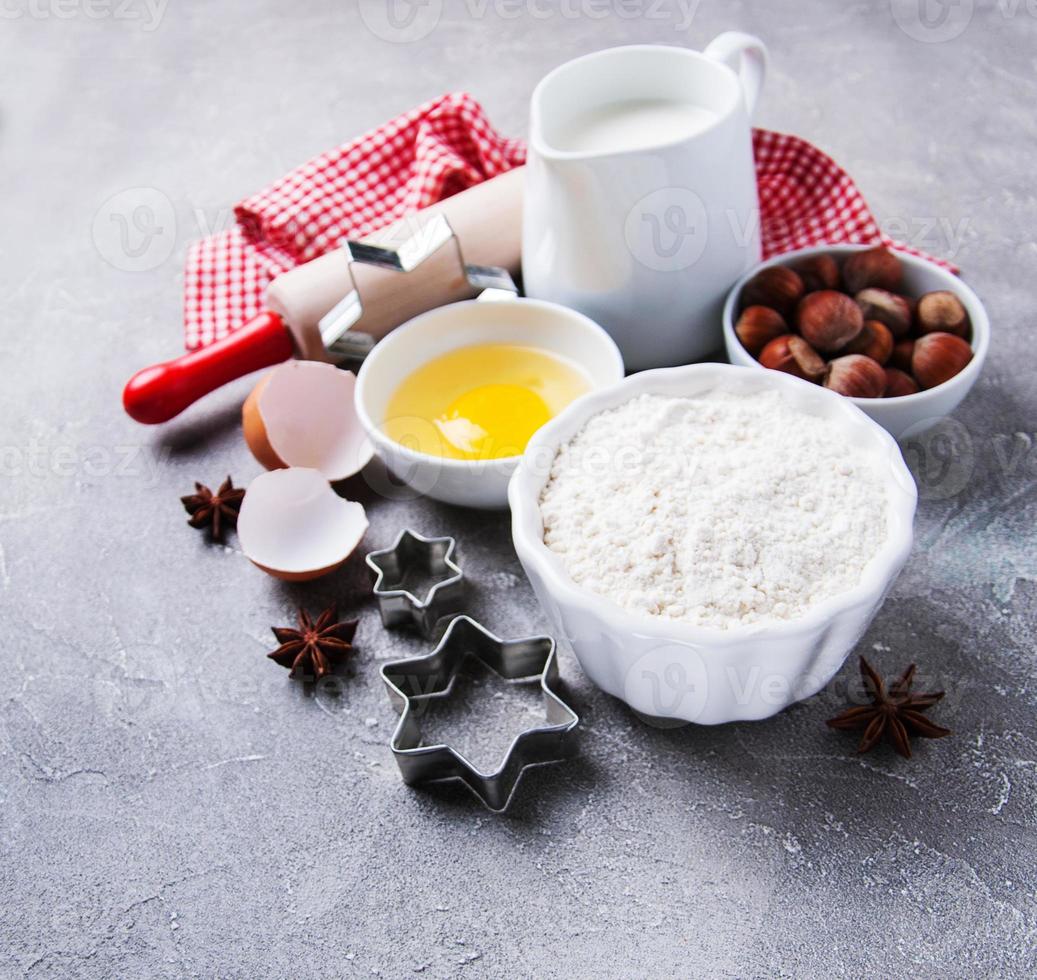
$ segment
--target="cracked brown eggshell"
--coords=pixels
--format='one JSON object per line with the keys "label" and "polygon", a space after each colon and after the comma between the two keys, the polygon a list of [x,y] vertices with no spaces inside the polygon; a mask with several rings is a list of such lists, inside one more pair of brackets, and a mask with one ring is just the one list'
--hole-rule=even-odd
{"label": "cracked brown eggshell", "polygon": [[249,485],[237,519],[237,533],[242,552],[259,568],[277,578],[290,581],[306,581],[329,573],[339,567],[359,545],[368,527],[365,510],[361,504],[338,496],[322,473],[313,468],[291,467],[269,471],[255,478]]}
{"label": "cracked brown eggshell", "polygon": [[354,401],[356,376],[330,364],[314,361],[287,361],[264,376],[246,399],[241,413],[245,440],[256,459],[266,468],[305,467],[319,470],[329,482],[339,481],[354,475],[370,461],[374,451],[357,416]]}

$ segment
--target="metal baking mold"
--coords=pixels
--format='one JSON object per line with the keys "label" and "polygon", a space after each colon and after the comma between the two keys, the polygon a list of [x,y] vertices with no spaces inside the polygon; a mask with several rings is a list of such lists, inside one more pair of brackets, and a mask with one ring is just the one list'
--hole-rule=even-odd
{"label": "metal baking mold", "polygon": [[385,247],[361,241],[343,240],[340,244],[346,255],[353,288],[320,319],[318,327],[325,347],[331,357],[351,358],[364,357],[372,345],[371,338],[350,331],[363,315],[363,301],[352,273],[352,263],[366,264],[399,272],[411,272],[449,242],[453,240],[458,262],[473,292],[482,292],[482,299],[517,295],[517,288],[508,270],[500,267],[465,264],[459,241],[445,216],[437,214],[417,227],[415,233],[395,247]]}
{"label": "metal baking mold", "polygon": [[[413,625],[427,638],[431,637],[439,620],[448,614],[461,610],[464,594],[463,572],[453,559],[456,543],[450,536],[430,538],[404,528],[390,548],[370,552],[365,560],[374,575],[373,593],[378,603],[383,625],[387,628],[403,625]],[[410,571],[415,568],[437,579],[422,599],[401,586]]]}
{"label": "metal baking mold", "polygon": [[[557,692],[559,677],[554,640],[546,635],[504,641],[467,616],[454,617],[434,651],[428,655],[382,665],[381,674],[392,703],[400,718],[389,745],[407,785],[447,779],[460,779],[491,811],[502,812],[507,808],[525,768],[562,760],[568,753],[571,734],[578,724],[579,717]],[[538,676],[546,713],[546,724],[520,732],[512,742],[499,767],[492,773],[481,773],[458,752],[445,744],[423,745],[416,714],[423,701],[450,695],[459,667],[467,656],[472,656],[507,681],[530,681]]]}

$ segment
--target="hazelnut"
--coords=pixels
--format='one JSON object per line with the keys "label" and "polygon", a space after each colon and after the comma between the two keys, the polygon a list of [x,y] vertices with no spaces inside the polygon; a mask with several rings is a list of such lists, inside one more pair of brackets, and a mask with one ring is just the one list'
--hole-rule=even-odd
{"label": "hazelnut", "polygon": [[779,336],[789,333],[789,328],[783,317],[776,310],[762,306],[750,306],[743,311],[735,327],[735,332],[743,346],[752,356],[757,356],[767,343]]}
{"label": "hazelnut", "polygon": [[823,359],[810,345],[804,338],[791,334],[789,341],[789,350],[808,380],[820,382],[826,372],[826,365]]}
{"label": "hazelnut", "polygon": [[839,268],[835,259],[830,255],[821,254],[809,257],[797,263],[793,267],[803,281],[807,292],[838,289],[840,280]]}
{"label": "hazelnut", "polygon": [[916,312],[916,320],[919,333],[923,335],[935,332],[944,332],[968,339],[970,332],[970,323],[967,311],[956,295],[949,291],[935,291],[923,295],[918,301]]}
{"label": "hazelnut", "polygon": [[835,359],[829,363],[827,376],[824,381],[824,386],[840,394],[851,397],[870,398],[881,398],[886,388],[886,376],[882,367],[875,361],[865,355],[857,354],[849,354]]}
{"label": "hazelnut", "polygon": [[885,364],[892,353],[894,345],[893,335],[886,325],[876,320],[866,320],[861,331],[840,353],[845,354],[863,354],[870,357],[881,365]]}
{"label": "hazelnut", "polygon": [[906,336],[910,331],[912,315],[911,303],[903,296],[882,289],[871,287],[858,292],[855,299],[862,312],[865,320],[876,320],[886,325],[896,339]]}
{"label": "hazelnut", "polygon": [[841,293],[829,289],[807,294],[799,304],[796,320],[798,328],[804,339],[816,349],[825,352],[834,352],[844,347],[860,333],[864,322],[862,312],[853,299]]}
{"label": "hazelnut", "polygon": [[741,298],[742,308],[758,305],[765,306],[778,311],[786,316],[792,315],[805,290],[803,281],[797,273],[791,269],[783,266],[771,266],[760,271],[743,287]]}
{"label": "hazelnut", "polygon": [[884,368],[886,383],[884,397],[899,397],[917,393],[920,388],[912,376],[899,368]]}
{"label": "hazelnut", "polygon": [[895,343],[888,362],[889,366],[909,373],[911,369],[911,362],[915,341],[909,338],[898,341]]}
{"label": "hazelnut", "polygon": [[911,372],[921,387],[926,389],[935,387],[955,376],[972,360],[973,352],[969,344],[960,337],[946,332],[936,332],[924,335],[916,340],[912,356]]}
{"label": "hazelnut", "polygon": [[900,284],[902,273],[901,263],[893,253],[883,245],[854,253],[844,263],[842,271],[844,285],[848,292],[855,295],[866,288],[875,287],[895,292]]}
{"label": "hazelnut", "polygon": [[806,341],[796,335],[786,334],[771,341],[764,347],[759,356],[759,362],[765,367],[791,374],[804,380],[818,382],[824,376],[826,369],[824,361],[810,346]]}

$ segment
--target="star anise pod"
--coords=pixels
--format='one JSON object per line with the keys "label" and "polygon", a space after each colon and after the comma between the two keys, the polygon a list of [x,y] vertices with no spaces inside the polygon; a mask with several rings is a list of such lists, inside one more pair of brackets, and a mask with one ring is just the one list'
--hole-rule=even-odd
{"label": "star anise pod", "polygon": [[337,622],[336,611],[333,607],[322,612],[315,622],[303,608],[299,609],[299,628],[273,627],[272,631],[281,645],[278,649],[268,654],[269,658],[286,668],[291,668],[290,678],[318,681],[332,671],[332,659],[352,650],[352,641],[358,624],[357,620]]}
{"label": "star anise pod", "polygon": [[206,485],[195,482],[195,493],[181,497],[181,501],[189,515],[188,524],[198,530],[209,526],[212,540],[222,543],[224,526],[235,526],[242,501],[245,495],[245,490],[234,487],[230,475],[214,494]]}
{"label": "star anise pod", "polygon": [[944,697],[944,691],[922,694],[911,694],[916,668],[912,663],[900,678],[887,689],[882,679],[865,658],[860,656],[860,669],[865,688],[871,700],[871,704],[852,707],[826,722],[829,727],[839,730],[864,730],[857,751],[863,754],[875,746],[884,734],[897,752],[905,758],[911,758],[910,735],[938,739],[951,734],[950,730],[937,725],[922,713]]}

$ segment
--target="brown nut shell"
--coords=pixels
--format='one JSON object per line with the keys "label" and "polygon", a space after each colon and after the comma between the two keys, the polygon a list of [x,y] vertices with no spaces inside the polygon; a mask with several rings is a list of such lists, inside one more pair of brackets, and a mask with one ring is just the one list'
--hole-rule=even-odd
{"label": "brown nut shell", "polygon": [[772,340],[790,331],[785,319],[774,309],[763,306],[750,306],[743,311],[735,327],[736,334],[743,347],[755,357]]}
{"label": "brown nut shell", "polygon": [[861,310],[853,299],[841,293],[831,290],[823,290],[808,294],[800,303],[796,317],[797,326],[804,339],[819,352],[834,352],[841,350],[861,332],[864,322]]}
{"label": "brown nut shell", "polygon": [[863,354],[870,357],[882,366],[887,362],[892,353],[894,345],[893,335],[886,325],[876,320],[867,320],[864,324],[860,333],[839,353],[844,354]]}
{"label": "brown nut shell", "polygon": [[784,316],[791,316],[805,291],[804,283],[798,274],[790,268],[782,266],[772,266],[763,269],[750,279],[743,288],[740,300],[743,309],[753,306],[764,306],[776,310]]}
{"label": "brown nut shell", "polygon": [[882,289],[871,287],[861,291],[854,297],[866,320],[876,320],[888,327],[894,338],[903,338],[910,332],[912,317],[912,306],[909,300],[903,296]]}
{"label": "brown nut shell", "polygon": [[896,342],[894,346],[888,362],[889,366],[905,372],[910,373],[912,356],[915,342],[913,339],[908,338]]}
{"label": "brown nut shell", "polygon": [[843,266],[842,275],[845,288],[854,295],[865,289],[873,287],[896,292],[900,285],[902,277],[902,267],[898,258],[886,246],[877,247],[854,253],[848,257]]}
{"label": "brown nut shell", "polygon": [[863,398],[879,398],[885,393],[886,377],[884,370],[877,362],[866,356],[858,354],[850,354],[835,359],[829,363],[824,386],[842,395]]}
{"label": "brown nut shell", "polygon": [[900,369],[886,367],[884,371],[886,379],[886,385],[883,398],[900,397],[917,393],[920,389],[917,383],[911,375]]}
{"label": "brown nut shell", "polygon": [[935,332],[924,335],[916,340],[912,356],[912,374],[921,387],[927,389],[935,387],[954,377],[971,361],[973,354],[971,346],[959,336],[944,332]]}
{"label": "brown nut shell", "polygon": [[915,316],[918,332],[923,335],[938,332],[946,332],[967,340],[971,333],[970,319],[964,306],[956,295],[950,291],[943,290],[927,293],[918,300]]}
{"label": "brown nut shell", "polygon": [[819,382],[825,373],[826,367],[824,361],[803,338],[790,334],[786,334],[768,343],[761,352],[758,361],[765,367],[791,374],[804,380]]}
{"label": "brown nut shell", "polygon": [[801,276],[807,293],[821,290],[835,290],[839,288],[840,280],[840,273],[838,264],[833,256],[821,254],[809,257],[796,263],[792,268]]}
{"label": "brown nut shell", "polygon": [[824,360],[809,344],[804,338],[792,334],[788,342],[789,350],[806,379],[818,382],[823,378],[827,368]]}

